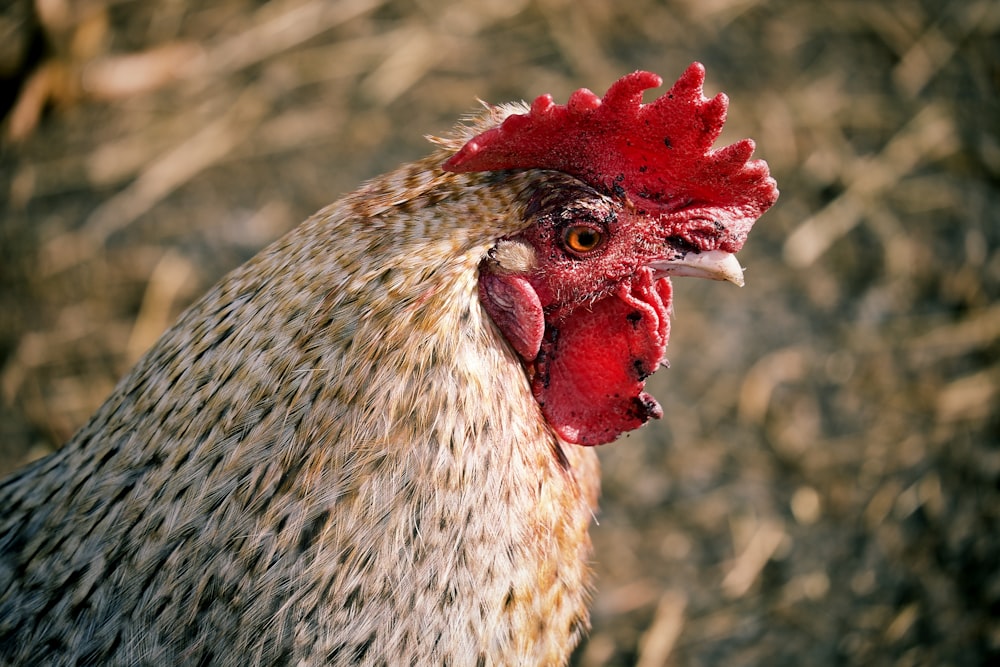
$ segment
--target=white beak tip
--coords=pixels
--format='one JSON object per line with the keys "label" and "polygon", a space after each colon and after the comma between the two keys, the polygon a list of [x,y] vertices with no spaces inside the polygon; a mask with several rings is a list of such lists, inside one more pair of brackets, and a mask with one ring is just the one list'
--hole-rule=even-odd
{"label": "white beak tip", "polygon": [[655,261],[650,264],[661,276],[676,276],[697,277],[730,282],[740,287],[744,285],[743,269],[734,254],[718,250],[697,253],[691,252],[686,254],[679,259]]}

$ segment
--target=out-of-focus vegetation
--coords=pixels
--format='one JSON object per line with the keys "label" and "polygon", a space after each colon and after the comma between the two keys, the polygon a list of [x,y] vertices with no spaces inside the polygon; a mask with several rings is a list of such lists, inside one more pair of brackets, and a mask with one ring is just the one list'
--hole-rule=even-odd
{"label": "out-of-focus vegetation", "polygon": [[781,200],[760,222],[740,258],[748,268],[746,288],[678,279],[670,367],[650,383],[666,409],[666,418],[601,451],[605,464],[603,511],[594,530],[598,579],[591,638],[576,654],[577,665],[982,665],[1000,658],[1000,44],[1000,5],[992,0],[865,1],[647,0],[330,1],[166,0],[15,0],[0,11],[0,207],[0,472],[54,449],[87,419],[116,381],[188,303],[228,270],[363,179],[425,153],[424,134],[442,133],[480,98],[496,103],[551,92],[559,102],[582,85],[600,93],[624,72],[648,68],[673,81],[693,59],[707,64],[707,92],[727,91],[731,118],[722,141],[752,136],[779,181]]}

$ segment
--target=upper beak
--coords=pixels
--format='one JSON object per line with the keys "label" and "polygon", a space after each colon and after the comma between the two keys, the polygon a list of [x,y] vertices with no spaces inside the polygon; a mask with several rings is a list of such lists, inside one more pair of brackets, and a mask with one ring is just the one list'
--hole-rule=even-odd
{"label": "upper beak", "polygon": [[734,254],[718,250],[697,253],[690,252],[675,260],[657,260],[650,263],[651,267],[657,272],[658,276],[686,276],[728,281],[742,287],[744,284],[743,269]]}

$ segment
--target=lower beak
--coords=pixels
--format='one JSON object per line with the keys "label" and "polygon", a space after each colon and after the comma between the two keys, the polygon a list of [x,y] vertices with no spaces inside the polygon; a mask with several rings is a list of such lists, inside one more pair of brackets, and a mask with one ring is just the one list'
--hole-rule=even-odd
{"label": "lower beak", "polygon": [[677,259],[671,260],[658,260],[650,263],[651,268],[657,273],[657,277],[676,276],[698,277],[707,279],[728,281],[740,286],[744,285],[743,269],[734,254],[718,250],[699,252],[689,252]]}

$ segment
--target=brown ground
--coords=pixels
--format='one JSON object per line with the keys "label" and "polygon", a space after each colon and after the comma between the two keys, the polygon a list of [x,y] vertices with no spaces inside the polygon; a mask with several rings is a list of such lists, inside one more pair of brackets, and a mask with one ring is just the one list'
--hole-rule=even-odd
{"label": "brown ground", "polygon": [[692,59],[707,64],[709,93],[725,89],[733,101],[725,141],[752,135],[779,181],[782,199],[762,220],[740,258],[749,267],[745,289],[701,281],[678,281],[671,367],[651,382],[668,415],[622,442],[604,448],[605,494],[596,539],[599,580],[591,639],[578,651],[577,665],[983,665],[1000,659],[1000,3],[990,0],[867,1],[643,0],[340,1],[290,0],[261,5],[245,0],[139,2],[135,0],[16,0],[0,12],[0,108],[6,117],[0,164],[0,472],[59,445],[81,424],[157,333],[214,280],[303,218],[370,176],[427,151],[422,134],[444,132],[478,97],[498,102],[550,92],[561,102],[580,85],[602,92],[619,75],[641,67],[674,79]]}

